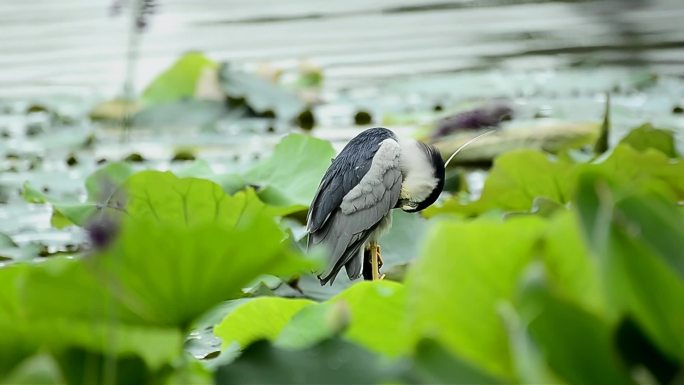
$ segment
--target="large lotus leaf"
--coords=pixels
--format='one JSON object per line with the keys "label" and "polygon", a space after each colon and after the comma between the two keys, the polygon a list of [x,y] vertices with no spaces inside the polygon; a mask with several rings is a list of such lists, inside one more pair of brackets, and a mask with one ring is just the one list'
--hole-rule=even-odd
{"label": "large lotus leaf", "polygon": [[322,177],[335,154],[334,150],[329,142],[309,136],[298,134],[292,134],[285,137],[276,147],[272,155],[246,172],[243,177],[248,183],[260,186],[259,195],[267,203],[279,206],[294,206],[304,210],[310,204]]}
{"label": "large lotus leaf", "polygon": [[303,347],[335,333],[341,328],[345,328],[343,336],[369,349],[392,356],[407,352],[411,342],[404,327],[405,301],[404,285],[389,281],[380,282],[361,282],[352,286],[324,303],[316,304],[308,300],[267,297],[255,299],[243,304],[225,317],[215,330],[216,335],[222,338],[224,347],[236,342],[243,347],[258,339],[263,338],[277,341],[279,346],[290,347]]}
{"label": "large lotus leaf", "polygon": [[28,183],[24,183],[23,197],[27,202],[42,204],[49,203],[53,206],[52,225],[58,228],[73,225],[84,226],[94,214],[104,211],[119,211],[123,209],[125,202],[119,189],[122,184],[134,171],[125,163],[115,162],[102,167],[86,178],[85,185],[87,193],[87,198],[85,202],[64,202],[46,195],[32,186]]}
{"label": "large lotus leaf", "polygon": [[338,339],[331,339],[304,350],[293,350],[274,347],[264,340],[248,347],[240,357],[233,363],[219,367],[215,376],[215,383],[220,385],[239,384],[257,384],[261,385],[272,384],[330,385],[335,384],[372,384],[389,383],[404,376],[407,368],[399,363],[395,364],[386,362],[376,355],[354,344]]}
{"label": "large lotus leaf", "polygon": [[115,357],[101,352],[95,352],[79,348],[68,348],[53,352],[53,356],[60,369],[60,373],[64,383],[70,385],[81,385],[104,384],[118,385],[141,384],[157,383],[161,377],[156,378],[153,372],[145,364],[141,358],[133,355],[127,355]]}
{"label": "large lotus leaf", "polygon": [[101,278],[96,274],[90,261],[55,257],[43,263],[30,266],[18,296],[21,306],[21,313],[16,317],[29,341],[34,341],[51,348],[82,347],[93,351],[139,355],[153,368],[173,359],[183,344],[179,329],[159,327],[147,324],[142,318],[133,312],[104,286]]}
{"label": "large lotus leaf", "polygon": [[176,61],[172,66],[157,77],[152,83],[147,86],[142,95],[142,99],[145,104],[158,104],[172,102],[193,97],[196,91],[198,81],[205,70],[214,70],[218,68],[217,64],[200,53],[196,52],[191,52],[186,54]]}
{"label": "large lotus leaf", "polygon": [[163,384],[168,385],[214,385],[213,376],[213,370],[210,371],[204,364],[204,363],[198,360],[191,360],[181,367],[176,369],[166,380]]}
{"label": "large lotus leaf", "polygon": [[488,210],[497,209],[507,211],[527,211],[533,208],[533,202],[540,197],[558,203],[566,203],[573,197],[576,186],[577,175],[585,169],[597,169],[610,174],[623,184],[637,190],[655,192],[674,200],[684,200],[684,162],[680,159],[670,159],[665,153],[650,147],[645,147],[642,151],[635,149],[630,145],[620,143],[608,157],[599,162],[590,164],[576,164],[562,159],[550,160],[549,156],[539,152],[530,150],[514,151],[503,155],[496,159],[490,174],[487,178],[481,197],[475,202],[464,202],[456,196],[449,199],[440,207],[426,209],[428,215],[451,213],[480,214]]}
{"label": "large lotus leaf", "polygon": [[349,310],[347,305],[343,303],[334,304],[326,302],[304,307],[294,315],[282,329],[275,340],[274,344],[279,347],[294,349],[300,349],[310,347],[324,340],[339,334],[340,330],[348,325],[349,319]]}
{"label": "large lotus leaf", "polygon": [[592,257],[581,233],[580,225],[575,214],[570,211],[564,211],[559,213],[550,220],[544,236],[543,252],[542,257],[548,278],[553,284],[556,294],[573,301],[588,310],[603,314],[605,309],[605,301],[601,286],[601,280],[596,259]]}
{"label": "large lotus leaf", "polygon": [[62,383],[62,378],[54,359],[47,354],[38,354],[27,359],[11,372],[3,381],[0,378],[0,384],[7,385],[56,385]]}
{"label": "large lotus leaf", "polygon": [[394,356],[408,352],[411,342],[405,326],[406,302],[406,291],[404,285],[390,281],[383,281],[375,282],[365,281],[354,285],[329,300],[330,303],[345,302],[349,308],[350,323],[343,335],[350,340],[364,346],[369,349],[390,356]]}
{"label": "large lotus leaf", "polygon": [[266,207],[251,190],[243,191],[231,196],[226,194],[219,185],[207,180],[195,178],[179,178],[170,172],[144,171],[134,175],[127,180],[124,186],[127,215],[137,219],[149,219],[161,222],[180,224],[191,226],[209,223],[216,223],[228,226],[236,226],[240,220],[269,212]]}
{"label": "large lotus leaf", "polygon": [[681,321],[684,317],[684,280],[682,276],[682,240],[684,236],[681,224],[684,219],[674,205],[652,195],[621,193],[604,176],[594,173],[588,173],[581,178],[578,193],[578,207],[584,235],[594,252],[598,255],[607,301],[613,313],[631,315],[651,339],[672,358],[684,362],[684,325]]}
{"label": "large lotus leaf", "polygon": [[0,332],[4,337],[0,341],[0,384],[4,377],[10,373],[14,368],[31,355],[37,351],[38,344],[27,337],[23,329],[5,320],[0,320]]}
{"label": "large lotus leaf", "polygon": [[479,370],[466,362],[460,360],[433,340],[426,339],[421,341],[417,346],[414,356],[414,361],[415,369],[420,379],[419,383],[426,384],[460,384],[464,385],[475,384],[502,384],[503,382]]}
{"label": "large lotus leaf", "polygon": [[527,323],[523,321],[511,302],[504,302],[499,308],[500,313],[505,323],[509,338],[509,343],[513,364],[516,371],[517,379],[521,384],[563,384],[563,381],[558,378],[558,375],[549,368],[548,363],[536,343],[531,337],[527,328]]}
{"label": "large lotus leaf", "polygon": [[83,273],[83,264],[79,261],[55,257],[41,264],[17,264],[0,269],[0,331],[3,335],[0,345],[0,374],[7,373],[10,368],[20,362],[39,347],[46,347],[52,350],[77,347],[119,355],[136,355],[142,357],[152,369],[173,360],[182,346],[182,338],[178,329],[171,329],[129,324],[121,308],[94,277]]}
{"label": "large lotus leaf", "polygon": [[638,235],[633,237],[638,239],[650,252],[659,257],[662,262],[666,263],[673,272],[679,275],[680,279],[684,281],[684,257],[681,253],[684,248],[684,216],[679,213],[672,204],[659,199],[645,199],[634,196],[629,196],[616,203],[616,214],[626,221],[621,224],[633,234],[638,231]]}
{"label": "large lotus leaf", "polygon": [[535,198],[542,197],[561,204],[566,203],[571,196],[576,173],[576,165],[561,159],[552,160],[549,155],[535,150],[516,150],[502,155],[495,159],[493,167],[486,180],[480,199],[474,202],[463,203],[455,197],[446,202],[443,206],[428,209],[428,214],[433,215],[441,213],[456,212],[471,214],[479,214],[492,209],[502,209],[508,211],[526,211],[531,209]]}
{"label": "large lotus leaf", "polygon": [[616,147],[608,158],[600,163],[586,167],[590,169],[598,169],[602,172],[610,175],[626,188],[657,193],[674,200],[684,200],[684,159],[671,159],[663,152],[650,148],[640,151],[624,144]]}
{"label": "large lotus leaf", "polygon": [[273,297],[259,297],[244,303],[226,316],[214,329],[214,333],[222,339],[224,348],[236,343],[243,348],[255,341],[262,339],[274,340],[292,317],[303,308],[315,303],[305,299],[293,299]]}
{"label": "large lotus leaf", "polygon": [[15,263],[0,268],[0,320],[14,320],[22,314],[21,302],[18,297],[18,291],[23,285],[25,279],[30,270],[31,265],[25,264]]}
{"label": "large lotus leaf", "polygon": [[677,153],[673,133],[670,131],[654,128],[651,124],[645,124],[632,130],[619,142],[622,144],[627,144],[639,151],[643,151],[649,148],[654,149],[661,152],[667,156],[672,158],[677,157]]}
{"label": "large lotus leaf", "polygon": [[22,284],[28,270],[28,266],[21,264],[15,264],[0,268],[0,335],[3,335],[0,339],[0,381],[17,365],[34,352],[37,348],[37,344],[27,338],[21,324],[20,319],[22,310],[20,301],[18,295],[18,291]]}
{"label": "large lotus leaf", "polygon": [[469,222],[443,221],[438,223],[429,231],[421,257],[416,260],[406,279],[407,307],[412,310],[406,315],[416,339],[425,336],[435,339],[451,352],[470,362],[486,369],[496,376],[510,379],[514,377],[507,343],[508,339],[502,320],[496,309],[501,300],[510,299],[514,294],[521,271],[535,255],[536,246],[544,230],[544,221],[535,217],[518,217],[504,222],[484,219]]}
{"label": "large lotus leaf", "polygon": [[[162,325],[189,326],[192,320],[222,301],[242,295],[240,290],[261,274],[288,275],[309,271],[315,267],[311,261],[304,259],[290,251],[286,242],[282,242],[284,235],[271,216],[260,212],[254,212],[251,201],[233,208],[243,212],[218,222],[187,226],[183,216],[166,222],[151,220],[138,221],[124,224],[121,239],[100,258],[99,273],[121,301],[150,323]],[[188,216],[188,221],[199,220],[198,216]],[[225,223],[230,220],[235,221],[231,226]]]}
{"label": "large lotus leaf", "polygon": [[533,280],[525,285],[519,302],[519,306],[522,317],[527,323],[527,330],[539,348],[550,368],[569,384],[575,385],[592,384],[634,384],[619,358],[613,342],[613,331],[610,324],[570,303],[550,294],[550,289],[539,282]]}
{"label": "large lotus leaf", "polygon": [[26,280],[21,296],[29,326],[49,344],[63,346],[74,345],[97,351],[108,351],[111,341],[108,337],[118,334],[115,352],[137,354],[154,363],[165,362],[177,354],[181,331],[187,331],[192,321],[220,302],[241,296],[241,289],[262,274],[286,275],[309,271],[314,267],[311,262],[293,253],[284,239],[285,235],[265,205],[259,201],[254,193],[249,191],[231,196],[226,195],[219,186],[209,181],[189,178],[179,179],[169,173],[143,172],[131,177],[126,184],[126,214],[121,216],[119,224],[107,229],[119,234],[108,248],[79,259],[54,259],[36,266]]}
{"label": "large lotus leaf", "polygon": [[30,332],[33,338],[40,339],[41,344],[51,349],[79,348],[120,357],[140,357],[150,369],[156,370],[176,359],[183,346],[184,337],[179,330],[171,328],[141,326],[119,323],[113,320],[85,321],[73,318],[46,317],[46,320],[28,322]]}

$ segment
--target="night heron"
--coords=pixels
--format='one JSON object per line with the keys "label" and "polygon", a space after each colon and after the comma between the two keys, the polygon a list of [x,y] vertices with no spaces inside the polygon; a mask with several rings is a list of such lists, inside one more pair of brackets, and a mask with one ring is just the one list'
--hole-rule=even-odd
{"label": "night heron", "polygon": [[426,208],[436,201],[443,189],[445,177],[445,164],[438,150],[434,147],[412,139],[399,139],[391,130],[379,127],[365,130],[349,142],[332,162],[321,182],[310,207],[307,217],[308,247],[322,245],[328,249],[330,258],[327,268],[318,277],[321,284],[332,283],[343,266],[351,280],[361,277],[365,251],[370,254],[371,274],[363,274],[374,280],[382,279],[379,271],[382,261],[378,244],[378,237],[391,223],[391,210],[397,208],[410,212],[417,212]]}

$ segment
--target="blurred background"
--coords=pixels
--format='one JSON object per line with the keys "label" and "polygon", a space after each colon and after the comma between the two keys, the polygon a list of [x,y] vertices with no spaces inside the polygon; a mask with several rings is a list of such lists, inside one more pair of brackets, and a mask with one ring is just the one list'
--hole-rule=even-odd
{"label": "blurred background", "polygon": [[[323,5],[314,1],[299,0],[286,3],[271,1],[85,0],[23,2],[5,0],[2,4],[2,96],[9,97],[29,92],[38,86],[46,93],[55,92],[111,95],[119,91],[127,76],[127,58],[132,44],[138,45],[134,78],[138,92],[183,53],[192,50],[202,51],[216,61],[240,62],[253,71],[266,64],[278,68],[286,76],[294,76],[303,60],[309,60],[324,70],[327,88],[334,90],[351,87],[380,85],[406,77],[489,69],[514,72],[527,70],[550,71],[571,67],[592,68],[608,66],[647,66],[658,73],[681,75],[683,32],[680,23],[683,13],[681,2],[676,0],[538,1],[487,0],[483,1],[333,1]],[[141,28],[141,37],[130,36],[132,25]],[[460,92],[476,93],[464,83]]]}
{"label": "blurred background", "polygon": [[[538,258],[537,235],[518,236],[532,226],[495,222],[501,217],[529,216],[551,218],[553,213],[562,212],[544,233],[551,248],[545,252],[560,261],[595,261],[584,246],[577,222],[588,228],[589,242],[594,228],[573,217],[575,184],[586,188],[583,204],[593,203],[596,180],[575,183],[569,172],[594,163],[621,178],[620,183],[661,192],[671,200],[662,210],[642,209],[634,223],[657,224],[644,232],[644,245],[654,237],[666,245],[667,256],[675,256],[682,248],[674,241],[682,238],[676,221],[648,222],[649,215],[680,216],[684,189],[678,176],[684,154],[684,0],[0,0],[0,273],[11,275],[25,265],[14,262],[72,263],[76,266],[98,245],[89,219],[108,211],[117,189],[135,170],[173,170],[180,177],[210,178],[230,194],[254,187],[295,242],[303,243],[305,212],[332,154],[367,127],[387,126],[398,133],[436,144],[446,158],[454,149],[487,129],[496,131],[458,154],[447,176],[447,195],[423,216],[395,213],[393,230],[381,239],[388,287],[402,280],[415,256],[440,258],[464,279],[454,279],[449,269],[418,267],[416,278],[446,275],[433,286],[439,294],[443,287],[468,306],[489,307],[481,312],[461,312],[451,297],[428,294],[408,307],[435,306],[425,319],[438,319],[447,307],[454,311],[443,325],[452,326],[459,318],[474,328],[452,327],[476,345],[491,342],[492,363],[508,337],[493,309],[499,294],[489,296],[490,303],[470,294],[504,279],[510,246],[529,241],[530,252],[518,250],[521,256]],[[663,322],[655,340],[680,359],[682,285],[656,263],[653,272],[636,264],[633,293],[617,284],[616,297],[634,295],[634,313],[647,327]],[[559,323],[584,325],[569,321],[565,313],[551,319],[548,338],[538,338],[570,358],[567,383],[627,383],[605,380],[602,370],[612,365],[613,350],[594,349],[592,343],[610,343],[607,338],[575,339],[575,334],[554,333]],[[273,276],[243,290],[238,297],[307,297],[318,301],[339,293],[351,283],[341,276],[333,287],[321,287],[311,274],[291,282]],[[599,283],[622,270],[594,277],[592,270],[559,265],[558,287],[594,306],[613,337],[613,305],[621,301],[599,302]],[[197,358],[214,359],[221,349],[221,341],[212,333],[218,319],[190,325],[183,319],[179,344]],[[39,316],[71,309],[72,301],[52,301],[52,291],[62,285],[70,289],[65,296],[90,292],[50,270],[54,285],[37,286]],[[634,262],[640,234],[617,218],[612,252]],[[181,286],[151,266],[176,266],[165,254],[134,258],[128,276],[137,276],[141,262],[158,258],[144,272],[155,279],[167,279],[168,294]],[[521,148],[541,149],[546,153],[513,153],[492,183],[493,187],[481,206],[481,189],[496,156]],[[189,257],[185,304],[194,309],[195,266],[222,285],[214,265],[195,264]],[[474,242],[466,257],[496,258],[463,269],[446,245]],[[437,214],[458,218],[422,250],[425,235],[442,219],[426,219]],[[683,383],[681,360],[665,367],[665,380],[638,383]],[[642,125],[614,157],[606,150]],[[116,225],[100,221],[107,242],[116,234]],[[505,234],[509,243],[491,243],[488,232]],[[8,320],[7,325],[23,327],[25,311]],[[75,303],[71,322],[89,314]],[[140,188],[169,189],[152,178]],[[283,250],[291,248],[279,233],[273,237]],[[574,373],[596,374],[600,380],[573,377]],[[169,327],[165,314],[150,324]],[[495,334],[479,326],[487,316]],[[607,355],[609,365],[585,354]],[[520,345],[532,360],[540,360],[525,344]],[[21,280],[6,281],[10,295]],[[637,345],[649,361],[656,353]],[[173,301],[164,302],[171,310],[185,311]],[[228,298],[207,296],[212,306]],[[60,334],[48,326],[40,337]],[[474,223],[462,219],[480,215],[485,219]],[[521,271],[506,279],[512,288]],[[565,346],[575,346],[574,355],[566,355]],[[41,264],[25,263],[40,274]],[[373,327],[357,326],[373,335]],[[11,345],[6,358],[17,355]],[[578,371],[573,364],[589,362]],[[157,243],[167,245],[163,233]]]}

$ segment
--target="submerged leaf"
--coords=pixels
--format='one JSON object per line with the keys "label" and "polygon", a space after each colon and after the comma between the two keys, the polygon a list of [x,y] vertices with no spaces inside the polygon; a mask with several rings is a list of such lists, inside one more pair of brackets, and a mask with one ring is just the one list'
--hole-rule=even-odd
{"label": "submerged leaf", "polygon": [[262,339],[274,340],[292,317],[303,308],[312,305],[313,301],[302,299],[293,299],[273,297],[259,297],[244,303],[230,313],[214,328],[214,333],[222,339],[224,348],[236,343],[243,348],[249,346],[252,342]]}

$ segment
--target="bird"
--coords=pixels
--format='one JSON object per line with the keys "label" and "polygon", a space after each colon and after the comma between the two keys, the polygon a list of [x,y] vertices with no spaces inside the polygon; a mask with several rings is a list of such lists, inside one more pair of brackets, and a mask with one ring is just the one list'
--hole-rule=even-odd
{"label": "bird", "polygon": [[307,215],[308,249],[319,245],[327,248],[329,255],[328,266],[318,276],[321,285],[332,284],[343,266],[350,280],[358,279],[362,274],[365,251],[370,253],[371,274],[363,274],[374,280],[382,279],[379,269],[382,262],[377,238],[390,227],[392,210],[399,209],[413,214],[428,207],[436,201],[443,189],[445,180],[445,165],[440,153],[434,146],[409,138],[399,138],[391,129],[376,127],[365,130],[352,139],[333,160],[323,177],[314,196]]}

